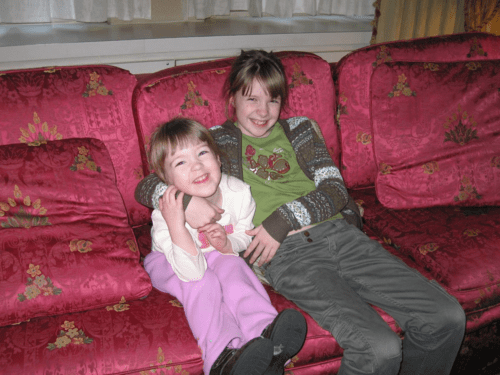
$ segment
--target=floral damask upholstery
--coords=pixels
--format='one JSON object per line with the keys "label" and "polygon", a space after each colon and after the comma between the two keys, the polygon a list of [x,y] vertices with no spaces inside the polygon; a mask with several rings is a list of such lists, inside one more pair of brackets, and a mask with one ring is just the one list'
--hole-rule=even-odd
{"label": "floral damask upholstery", "polygon": [[397,62],[381,64],[373,73],[371,83],[371,114],[374,156],[379,169],[376,179],[377,198],[385,207],[401,209],[440,206],[477,206],[500,205],[500,135],[498,123],[500,116],[500,60],[448,63],[413,63]]}
{"label": "floral damask upholstery", "polygon": [[[225,123],[227,113],[222,91],[222,87],[232,65],[233,57],[206,63],[201,63],[164,70],[147,77],[139,82],[134,92],[133,102],[134,114],[139,133],[146,145],[149,143],[149,136],[157,126],[176,116],[192,117],[208,128]],[[329,64],[314,54],[281,52],[279,54],[284,65],[289,85],[289,106],[282,112],[281,117],[306,116],[317,122],[324,136],[330,155],[338,164],[339,158],[339,147],[337,131],[334,121],[334,107],[329,104],[335,102],[335,92]]]}
{"label": "floral damask upholstery", "polygon": [[477,330],[500,318],[500,253],[499,249],[500,239],[500,207],[456,207],[452,206],[397,210],[384,207],[377,198],[374,188],[351,191],[352,196],[364,210],[365,227],[369,227],[377,237],[393,248],[393,252],[400,257],[411,259],[415,268],[426,277],[437,281],[451,294],[457,298],[467,315],[467,330]]}
{"label": "floral damask upholstery", "polygon": [[139,263],[139,254],[133,231],[129,225],[121,194],[117,188],[113,164],[105,145],[98,139],[74,138],[46,142],[35,147],[23,143],[0,146],[0,292],[0,326],[22,322],[40,316],[57,315],[101,307],[117,302],[122,298],[132,300],[147,296],[151,289],[149,277]]}
{"label": "floral damask upholstery", "polygon": [[117,176],[117,185],[123,197],[131,225],[139,225],[147,223],[150,218],[149,211],[135,201],[133,192],[137,184],[143,176],[142,166],[137,135],[134,129],[134,120],[130,104],[133,89],[136,83],[135,77],[125,70],[109,66],[91,66],[87,67],[63,67],[0,72],[0,144],[24,143],[31,146],[43,145],[46,141],[80,137],[89,137],[101,139],[109,150]]}
{"label": "floral damask upholstery", "polygon": [[339,125],[342,150],[341,170],[347,187],[354,189],[374,186],[378,170],[373,151],[373,137],[370,120],[370,106],[371,86],[370,81],[374,68],[385,62],[397,61],[436,62],[500,59],[500,38],[486,33],[466,33],[437,37],[432,37],[379,44],[359,49],[347,55],[336,64],[336,86],[338,90],[338,100],[337,117]]}

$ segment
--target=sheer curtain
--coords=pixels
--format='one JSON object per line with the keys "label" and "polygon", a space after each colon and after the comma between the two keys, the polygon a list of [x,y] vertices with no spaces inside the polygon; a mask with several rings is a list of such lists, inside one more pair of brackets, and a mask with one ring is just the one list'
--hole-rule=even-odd
{"label": "sheer curtain", "polygon": [[137,18],[151,19],[151,0],[45,0],[0,0],[0,22],[5,23],[27,23],[50,22],[55,19],[73,20],[83,22],[103,22],[110,18],[117,18],[123,20],[131,20]]}
{"label": "sheer curtain", "polygon": [[372,17],[374,14],[373,0],[187,0],[187,7],[188,17],[193,17],[197,19],[204,19],[214,16],[228,15],[232,11],[247,11],[252,17],[261,17],[266,14],[282,18],[290,18],[294,15],[303,14],[315,16],[324,15],[365,16]]}

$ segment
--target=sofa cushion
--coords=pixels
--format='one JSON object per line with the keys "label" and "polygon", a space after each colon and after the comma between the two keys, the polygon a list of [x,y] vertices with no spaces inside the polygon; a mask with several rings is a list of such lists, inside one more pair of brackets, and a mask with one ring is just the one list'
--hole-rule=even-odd
{"label": "sofa cushion", "polygon": [[374,156],[379,169],[376,179],[376,190],[379,201],[386,207],[400,209],[449,205],[474,206],[500,205],[500,60],[447,63],[395,62],[380,65],[372,75],[371,113]]}
{"label": "sofa cushion", "polygon": [[137,81],[134,76],[127,71],[116,67],[95,65],[89,66],[46,68],[0,72],[0,144],[25,143],[29,145],[41,144],[49,140],[92,137],[102,140],[109,151],[117,177],[117,186],[122,194],[131,225],[139,225],[149,222],[151,213],[134,199],[134,189],[144,175],[131,104],[132,91]]}
{"label": "sofa cushion", "polygon": [[374,188],[368,189],[351,191],[351,195],[364,210],[365,230],[369,229],[387,244],[393,248],[391,252],[401,259],[409,258],[412,262],[411,267],[430,279],[435,280],[460,302],[467,316],[467,332],[485,327],[500,318],[500,230],[500,207],[435,207],[406,210],[397,210],[384,207],[378,200]]}
{"label": "sofa cushion", "polygon": [[[176,67],[157,72],[140,80],[134,92],[133,103],[134,114],[139,135],[147,146],[150,135],[157,126],[176,116],[192,117],[208,128],[226,122],[226,113],[225,102],[222,95],[222,88],[234,58],[228,58],[219,60]],[[336,126],[334,120],[334,110],[335,92],[329,64],[318,56],[310,53],[292,52],[278,52],[284,66],[289,85],[289,97],[288,106],[281,112],[281,118],[296,116],[306,116],[317,122],[326,141],[327,148],[334,161],[338,164],[339,158],[339,146]],[[144,153],[144,163],[148,162]]]}
{"label": "sofa cushion", "polygon": [[392,61],[429,61],[434,62],[500,59],[500,36],[484,33],[473,32],[451,35],[423,38],[406,41],[401,41],[379,44],[359,49],[343,57],[336,66],[338,97],[337,117],[339,122],[342,151],[341,170],[347,187],[354,189],[374,186],[378,168],[374,160],[372,135],[370,120],[370,80],[373,70],[382,63]]}
{"label": "sofa cushion", "polygon": [[[203,375],[203,363],[200,350],[187,322],[183,307],[176,298],[153,288],[149,296],[143,300],[129,301],[124,299],[103,308],[72,314],[37,318],[30,321],[0,329],[0,361],[4,374],[18,374],[45,375],[49,373],[66,374],[166,374]],[[287,373],[300,375],[319,374],[336,374],[340,366],[343,351],[331,334],[322,328],[307,314],[303,313],[308,326],[306,341],[300,352],[295,355],[287,366]],[[269,286],[265,286],[272,303],[278,311],[288,308],[298,308],[294,304],[275,292]],[[384,313],[383,317],[397,333],[401,334],[401,330],[388,315]]]}
{"label": "sofa cushion", "polygon": [[37,146],[22,144],[0,146],[0,326],[16,323],[40,316],[56,315],[91,309],[117,303],[123,298],[131,300],[146,296],[152,287],[148,276],[139,263],[139,254],[132,230],[129,225],[122,197],[116,185],[116,178],[112,161],[104,144],[99,139],[75,138],[47,142]]}

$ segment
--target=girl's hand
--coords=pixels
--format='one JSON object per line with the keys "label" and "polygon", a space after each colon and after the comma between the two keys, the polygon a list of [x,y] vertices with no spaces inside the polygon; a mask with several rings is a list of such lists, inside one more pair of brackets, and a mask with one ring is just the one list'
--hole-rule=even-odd
{"label": "girl's hand", "polygon": [[223,254],[231,254],[233,253],[231,244],[227,237],[227,234],[224,228],[218,223],[210,224],[204,226],[204,227],[200,228],[200,232],[204,233],[208,241],[215,249]]}
{"label": "girl's hand", "polygon": [[281,244],[273,238],[266,230],[261,224],[258,227],[251,230],[247,230],[246,234],[254,237],[244,254],[245,259],[248,256],[253,252],[250,262],[252,265],[260,255],[261,257],[258,264],[261,267],[264,263],[268,263],[275,255],[277,251]]}
{"label": "girl's hand", "polygon": [[[159,201],[159,208],[161,212],[163,217],[166,222],[169,229],[170,233],[175,233],[180,227],[184,227],[186,222],[184,210],[183,205],[183,199],[184,193],[179,191],[174,185],[170,185],[167,189]],[[175,196],[178,191],[179,193],[177,197]]]}

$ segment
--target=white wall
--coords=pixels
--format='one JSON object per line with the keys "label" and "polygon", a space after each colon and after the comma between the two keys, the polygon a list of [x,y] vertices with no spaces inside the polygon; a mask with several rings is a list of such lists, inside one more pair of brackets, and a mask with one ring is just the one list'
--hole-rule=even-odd
{"label": "white wall", "polygon": [[337,61],[350,51],[368,45],[371,37],[371,29],[367,20],[360,22],[335,22],[330,19],[312,21],[308,19],[302,20],[266,20],[258,22],[252,19],[248,21],[234,20],[215,20],[211,21],[148,25],[108,25],[98,24],[82,25],[78,24],[60,25],[12,26],[0,25],[0,71],[5,70],[65,65],[108,64],[119,66],[129,70],[135,74],[153,72],[167,67],[199,61],[236,55],[241,49],[258,48],[275,51],[295,50],[315,53],[330,62]]}

